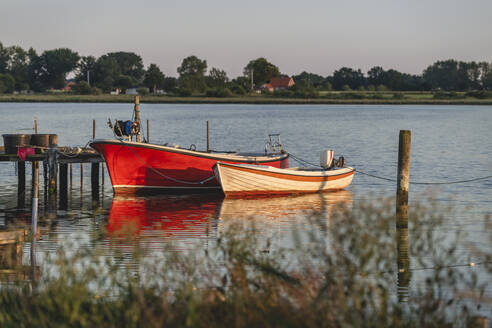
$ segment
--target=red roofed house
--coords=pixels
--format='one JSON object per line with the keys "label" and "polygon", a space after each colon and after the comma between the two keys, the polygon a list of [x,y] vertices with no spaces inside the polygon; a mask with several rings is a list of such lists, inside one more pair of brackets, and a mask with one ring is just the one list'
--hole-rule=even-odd
{"label": "red roofed house", "polygon": [[294,81],[292,77],[276,77],[271,79],[270,83],[269,83],[262,85],[260,89],[263,90],[270,92],[281,90],[285,90],[293,86],[294,85]]}

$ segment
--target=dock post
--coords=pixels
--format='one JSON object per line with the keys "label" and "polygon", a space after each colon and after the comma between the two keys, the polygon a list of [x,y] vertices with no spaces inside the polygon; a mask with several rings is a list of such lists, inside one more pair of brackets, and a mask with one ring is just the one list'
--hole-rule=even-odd
{"label": "dock post", "polygon": [[59,166],[59,182],[60,188],[59,187],[60,208],[63,209],[67,209],[68,205],[68,164],[66,163],[60,163]]}
{"label": "dock post", "polygon": [[135,97],[135,119],[138,124],[138,129],[136,137],[136,140],[137,142],[141,142],[141,132],[140,134],[141,127],[140,110],[140,106],[139,97],[137,94]]}
{"label": "dock post", "polygon": [[403,302],[408,298],[408,290],[411,278],[410,266],[409,247],[408,224],[408,198],[409,186],[410,164],[410,155],[411,131],[405,130],[401,130],[399,136],[398,166],[397,179],[396,210],[396,241],[397,245],[398,289],[398,301]]}
{"label": "dock post", "polygon": [[37,161],[33,161],[32,167],[33,173],[33,181],[32,186],[33,184],[32,201],[32,240],[36,240],[37,228],[38,213],[39,183],[39,162]]}
{"label": "dock post", "polygon": [[99,200],[99,163],[92,163],[91,166],[91,186],[92,198],[93,202],[98,202]]}
{"label": "dock post", "polygon": [[210,152],[210,128],[209,121],[207,120],[206,124],[206,128],[207,144],[207,152]]}
{"label": "dock post", "polygon": [[147,124],[147,143],[150,143],[150,122],[147,118],[146,122]]}
{"label": "dock post", "polygon": [[410,153],[411,135],[411,131],[407,130],[401,130],[399,136],[398,164],[397,181],[396,208],[397,221],[396,223],[397,227],[406,228],[408,227],[408,216],[407,212],[408,204],[409,180],[410,170]]}
{"label": "dock post", "polygon": [[50,147],[48,151],[48,165],[49,181],[48,192],[49,196],[48,207],[52,210],[56,210],[56,204],[57,182],[57,145],[53,143]]}
{"label": "dock post", "polygon": [[17,164],[18,185],[18,198],[17,207],[20,208],[24,208],[25,204],[25,192],[26,172],[25,161],[18,161]]}
{"label": "dock post", "polygon": [[92,139],[95,139],[96,133],[96,122],[94,118],[93,121],[93,134]]}
{"label": "dock post", "polygon": [[34,133],[37,134],[38,132],[38,124],[37,117],[35,117],[34,120],[34,125],[33,130],[34,128]]}

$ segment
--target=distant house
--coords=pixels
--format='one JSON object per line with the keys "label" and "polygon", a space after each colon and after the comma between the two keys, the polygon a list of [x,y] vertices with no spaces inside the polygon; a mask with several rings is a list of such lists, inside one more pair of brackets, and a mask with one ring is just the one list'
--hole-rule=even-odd
{"label": "distant house", "polygon": [[117,88],[113,89],[112,89],[110,93],[112,95],[119,95],[121,93],[121,89]]}
{"label": "distant house", "polygon": [[61,89],[66,92],[67,92],[71,91],[72,87],[77,84],[75,80],[68,80],[67,82],[66,80],[65,86]]}
{"label": "distant house", "polygon": [[137,95],[138,94],[137,89],[138,88],[129,88],[125,90],[125,94],[133,95]]}
{"label": "distant house", "polygon": [[292,77],[274,77],[276,78],[272,78],[270,82],[261,86],[260,89],[265,91],[272,92],[282,90],[286,90],[293,86],[295,84],[294,81]]}

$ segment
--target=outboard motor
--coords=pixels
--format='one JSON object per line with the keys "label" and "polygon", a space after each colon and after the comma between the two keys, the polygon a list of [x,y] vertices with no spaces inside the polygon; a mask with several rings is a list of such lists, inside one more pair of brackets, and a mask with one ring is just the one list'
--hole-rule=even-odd
{"label": "outboard motor", "polygon": [[333,164],[334,152],[333,150],[324,150],[320,152],[320,165],[322,168],[327,169],[331,168]]}

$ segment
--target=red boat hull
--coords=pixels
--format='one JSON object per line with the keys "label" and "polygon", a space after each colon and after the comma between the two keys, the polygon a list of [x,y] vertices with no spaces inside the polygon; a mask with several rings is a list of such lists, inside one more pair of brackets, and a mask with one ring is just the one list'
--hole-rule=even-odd
{"label": "red boat hull", "polygon": [[245,163],[274,166],[280,168],[288,168],[288,153],[270,155],[256,154],[243,155],[231,153],[210,153],[143,143],[130,142],[117,140],[95,140],[90,145],[104,157],[111,180],[115,194],[169,193],[202,192],[220,192],[220,186],[213,172],[213,166],[218,161],[229,163]]}

